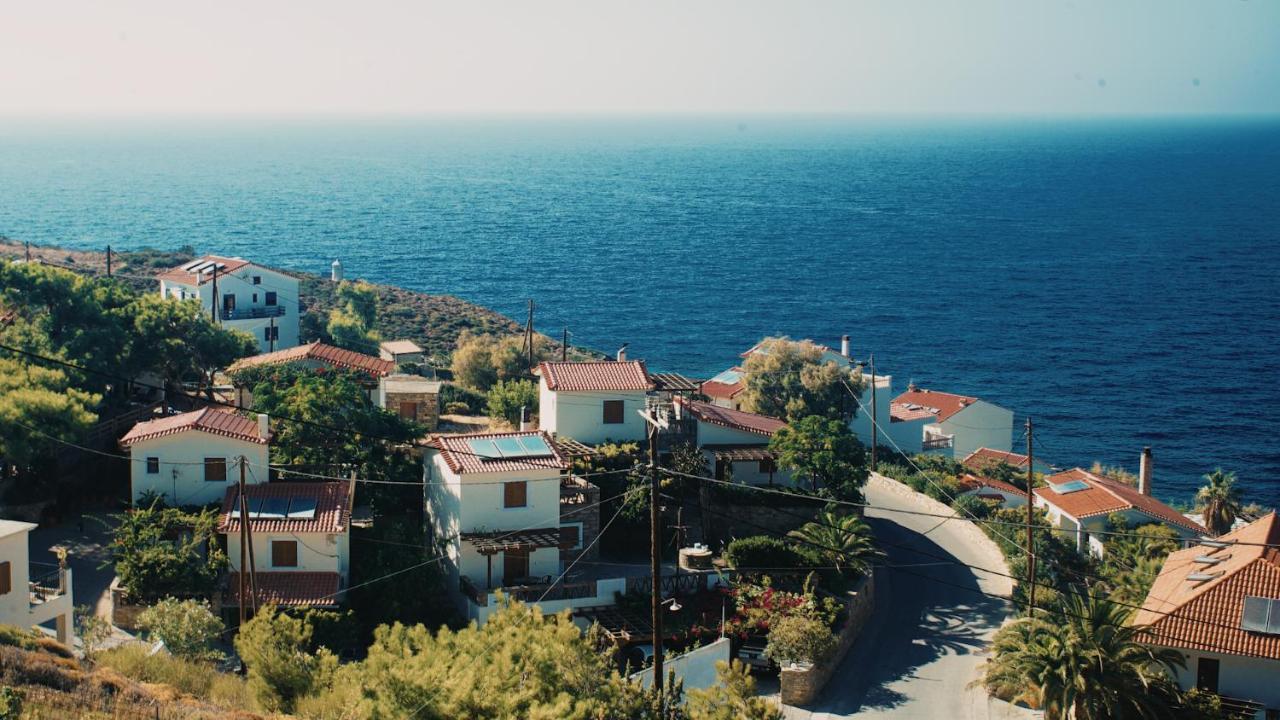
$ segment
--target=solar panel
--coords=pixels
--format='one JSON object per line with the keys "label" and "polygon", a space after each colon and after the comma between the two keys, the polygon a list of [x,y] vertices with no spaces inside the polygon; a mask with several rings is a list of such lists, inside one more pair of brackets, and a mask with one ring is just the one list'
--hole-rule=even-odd
{"label": "solar panel", "polygon": [[1061,495],[1088,489],[1089,485],[1083,481],[1077,480],[1073,480],[1068,482],[1059,484],[1051,484],[1055,492]]}
{"label": "solar panel", "polygon": [[524,457],[527,454],[525,449],[521,444],[520,439],[516,437],[503,437],[493,441],[499,452],[506,458]]}
{"label": "solar panel", "polygon": [[524,448],[526,456],[531,457],[544,457],[553,455],[551,449],[542,437],[537,435],[532,435],[519,438],[519,442]]}
{"label": "solar panel", "polygon": [[263,498],[250,498],[248,503],[250,519],[259,516],[263,502]]}
{"label": "solar panel", "polygon": [[238,519],[240,516],[239,495],[237,494],[232,501],[232,507],[230,515],[233,518]]}
{"label": "solar panel", "polygon": [[296,497],[291,500],[288,511],[288,517],[291,519],[314,519],[317,505],[316,499],[309,497]]}
{"label": "solar panel", "polygon": [[257,516],[261,518],[274,519],[281,519],[287,516],[289,504],[289,498],[284,498],[273,497],[266,498]]}
{"label": "solar panel", "polygon": [[1241,628],[1247,631],[1268,633],[1268,617],[1272,612],[1274,601],[1265,597],[1245,596],[1244,601],[1241,622]]}
{"label": "solar panel", "polygon": [[500,459],[502,455],[492,439],[470,439],[467,443],[472,453],[484,459]]}
{"label": "solar panel", "polygon": [[200,265],[205,261],[199,260],[195,260],[183,265],[181,269],[184,271],[192,271],[196,266]]}

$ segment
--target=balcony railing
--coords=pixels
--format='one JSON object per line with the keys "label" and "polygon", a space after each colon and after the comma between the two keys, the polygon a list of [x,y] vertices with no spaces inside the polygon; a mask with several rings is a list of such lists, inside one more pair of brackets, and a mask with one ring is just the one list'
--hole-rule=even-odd
{"label": "balcony railing", "polygon": [[598,495],[598,487],[582,478],[570,476],[561,478],[560,485],[560,505],[581,505],[591,501],[593,493]]}
{"label": "balcony railing", "polygon": [[568,582],[551,583],[545,582],[518,584],[485,590],[480,589],[464,576],[460,583],[462,592],[476,605],[487,606],[490,594],[500,591],[510,598],[524,602],[545,602],[596,597],[598,589],[596,581]]}
{"label": "balcony railing", "polygon": [[274,305],[276,306],[253,307],[226,309],[224,308],[220,315],[223,320],[242,320],[278,317],[285,315],[286,309],[284,305]]}
{"label": "balcony railing", "polygon": [[945,449],[954,447],[954,435],[926,435],[922,443],[922,449],[926,451],[930,450]]}
{"label": "balcony railing", "polygon": [[29,581],[30,604],[34,606],[44,604],[65,594],[62,586],[60,569],[55,569]]}

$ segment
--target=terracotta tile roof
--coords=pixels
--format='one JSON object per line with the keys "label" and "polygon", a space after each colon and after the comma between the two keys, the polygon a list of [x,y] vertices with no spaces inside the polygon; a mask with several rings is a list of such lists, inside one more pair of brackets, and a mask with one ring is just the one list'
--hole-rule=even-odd
{"label": "terracotta tile roof", "polygon": [[961,464],[973,470],[981,471],[993,465],[1006,464],[1014,467],[1025,468],[1030,460],[1027,455],[1004,451],[983,447],[974,451],[962,460]]}
{"label": "terracotta tile roof", "polygon": [[[308,606],[327,607],[339,605],[337,597],[340,586],[340,576],[338,572],[286,571],[254,572],[257,583],[256,599],[259,605],[272,604],[284,606]],[[224,601],[228,605],[239,607],[239,573],[231,571],[228,575]]]}
{"label": "terracotta tile roof", "polygon": [[248,260],[212,255],[207,255],[166,271],[158,275],[156,279],[189,285],[199,286],[212,279],[212,273],[201,273],[197,274],[182,269],[196,263],[219,263],[225,266],[217,271],[220,277],[250,264]]}
{"label": "terracotta tile roof", "polygon": [[[561,452],[558,444],[544,431],[526,431],[524,432],[484,433],[464,435],[442,435],[432,438],[431,445],[438,450],[448,466],[454,473],[501,472],[514,472],[534,470],[563,470],[569,467],[568,461]],[[468,441],[478,439],[499,439],[509,437],[540,436],[550,449],[550,456],[513,459],[480,457],[472,449]]]}
{"label": "terracotta tile roof", "polygon": [[976,402],[978,398],[922,389],[911,389],[891,400],[891,410],[894,405],[913,406],[920,406],[930,410],[939,422],[944,421]]}
{"label": "terracotta tile roof", "polygon": [[1053,484],[1062,484],[1074,481],[1084,482],[1089,488],[1060,495],[1050,487],[1039,487],[1034,490],[1036,496],[1074,518],[1081,519],[1132,509],[1141,512],[1154,520],[1177,526],[1202,535],[1208,535],[1208,530],[1154,498],[1143,494],[1131,486],[1098,476],[1079,468],[1075,468],[1046,477],[1046,482]]}
{"label": "terracotta tile roof", "polygon": [[549,389],[557,391],[643,391],[652,389],[653,385],[643,361],[597,361],[571,362],[541,362],[537,371],[545,380]]}
{"label": "terracotta tile roof", "polygon": [[393,373],[396,368],[396,362],[317,342],[316,342],[241,359],[230,366],[226,372],[233,373],[246,368],[265,365],[276,365],[307,360],[319,362],[338,369],[358,371],[374,377],[382,377]]}
{"label": "terracotta tile roof", "polygon": [[122,448],[127,448],[138,442],[188,431],[199,431],[259,444],[267,444],[271,436],[263,437],[259,434],[259,425],[256,417],[250,417],[234,412],[207,407],[199,410],[137,423],[119,442]]}
{"label": "terracotta tile roof", "polygon": [[[1146,641],[1165,646],[1210,651],[1280,660],[1280,635],[1247,631],[1240,627],[1245,596],[1280,599],[1280,529],[1280,518],[1274,513],[1218,538],[1221,542],[1254,543],[1249,545],[1233,544],[1221,548],[1199,545],[1170,554],[1140,610],[1134,615],[1133,624],[1147,626]],[[1204,583],[1187,579],[1193,573],[1219,574]],[[1222,558],[1215,565],[1195,561],[1201,557]]]}
{"label": "terracotta tile roof", "polygon": [[720,382],[713,380],[707,380],[702,383],[700,392],[710,397],[726,399],[732,399],[745,390],[745,385],[740,381],[730,384]]}
{"label": "terracotta tile roof", "polygon": [[891,422],[909,422],[923,420],[935,420],[935,413],[929,409],[917,408],[911,408],[906,405],[895,403],[890,403],[890,414]]}
{"label": "terracotta tile roof", "polygon": [[785,426],[785,422],[779,419],[749,412],[720,407],[709,403],[688,400],[677,397],[675,401],[694,417],[700,421],[728,428],[770,437],[779,429]]}
{"label": "terracotta tile roof", "polygon": [[1021,496],[1025,496],[1025,490],[1009,483],[988,477],[967,473],[959,478],[961,486],[967,490],[978,488],[986,487]]}
{"label": "terracotta tile roof", "polygon": [[380,349],[393,354],[404,354],[421,353],[423,349],[415,343],[409,340],[395,340],[391,341],[385,341],[379,344]]}
{"label": "terracotta tile roof", "polygon": [[[310,518],[251,518],[251,531],[256,532],[279,533],[341,533],[347,531],[350,519],[351,481],[335,481],[331,482],[271,482],[246,485],[246,493],[251,502],[260,499],[309,499],[315,502],[314,516]],[[233,505],[238,505],[238,488],[233,486],[228,488],[225,495],[218,527],[220,533],[239,533],[240,519],[232,515]]]}

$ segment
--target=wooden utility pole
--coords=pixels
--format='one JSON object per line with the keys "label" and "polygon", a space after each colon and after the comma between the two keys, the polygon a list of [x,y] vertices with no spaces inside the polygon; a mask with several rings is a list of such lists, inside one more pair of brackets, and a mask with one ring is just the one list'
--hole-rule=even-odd
{"label": "wooden utility pole", "polygon": [[569,331],[568,331],[567,327],[563,329],[562,336],[562,347],[561,358],[562,362],[567,361],[567,355]]}
{"label": "wooden utility pole", "polygon": [[217,306],[218,302],[217,279],[217,266],[215,265],[212,274],[212,290],[211,313],[211,320],[215,325],[217,322]]}
{"label": "wooden utility pole", "polygon": [[1036,575],[1036,558],[1034,546],[1033,526],[1034,486],[1033,437],[1033,425],[1029,416],[1026,422],[1027,456],[1028,460],[1026,502],[1027,506],[1026,521],[1026,540],[1028,599],[1028,615],[1033,616],[1035,605]]}
{"label": "wooden utility pole", "polygon": [[661,551],[660,534],[660,482],[658,462],[658,449],[659,427],[655,421],[651,426],[649,448],[649,460],[651,468],[651,492],[650,523],[651,545],[651,570],[652,582],[651,603],[654,657],[653,676],[653,687],[660,698],[663,688],[663,649],[661,573],[660,555]]}
{"label": "wooden utility pole", "polygon": [[871,459],[870,465],[872,473],[877,471],[878,433],[878,394],[875,381],[874,354],[869,354],[869,362],[871,378],[872,408],[872,412],[871,424],[872,428]]}
{"label": "wooden utility pole", "polygon": [[30,241],[24,241],[24,254],[25,262],[30,263],[31,259],[30,246]]}
{"label": "wooden utility pole", "polygon": [[274,352],[274,349],[276,337],[276,329],[274,317],[270,317],[268,334],[269,340],[269,352]]}
{"label": "wooden utility pole", "polygon": [[112,273],[112,250],[110,245],[106,245],[106,273],[107,277],[111,277]]}
{"label": "wooden utility pole", "polygon": [[238,485],[238,498],[240,522],[240,558],[238,580],[238,591],[239,623],[242,628],[246,622],[246,572],[248,567],[247,558],[247,542],[248,504],[245,497],[244,461],[241,457],[240,472],[240,477]]}
{"label": "wooden utility pole", "polygon": [[534,300],[528,299],[528,310],[527,321],[525,329],[525,348],[527,355],[527,366],[531,371],[533,368],[533,330]]}

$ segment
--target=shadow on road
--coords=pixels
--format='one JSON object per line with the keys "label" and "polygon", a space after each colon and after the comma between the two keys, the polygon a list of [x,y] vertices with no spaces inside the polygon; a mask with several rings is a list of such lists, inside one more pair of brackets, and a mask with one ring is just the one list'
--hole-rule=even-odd
{"label": "shadow on road", "polygon": [[[867,517],[868,522],[883,541],[887,557],[876,573],[876,608],[863,633],[831,679],[819,701],[806,710],[838,714],[897,708],[915,699],[947,706],[947,699],[930,697],[940,693],[953,694],[972,679],[973,662],[947,662],[948,657],[964,656],[979,651],[1007,614],[1006,601],[982,594],[976,574],[926,535],[883,518]],[[953,706],[962,702],[962,697],[950,697]]]}

